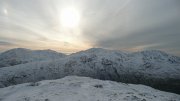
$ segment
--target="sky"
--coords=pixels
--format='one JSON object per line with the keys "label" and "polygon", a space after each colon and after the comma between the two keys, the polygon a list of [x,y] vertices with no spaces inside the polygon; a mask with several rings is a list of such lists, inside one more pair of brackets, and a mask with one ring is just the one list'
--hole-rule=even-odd
{"label": "sky", "polygon": [[[102,48],[120,50],[132,51],[151,50],[160,50],[164,51],[180,56],[180,0],[0,0],[0,52],[13,48],[17,48],[19,47],[23,48],[36,49],[50,49],[66,53],[70,53],[79,51],[94,47],[98,47]],[[69,14],[68,10],[73,9]],[[68,24],[73,24],[73,26],[69,26]]]}

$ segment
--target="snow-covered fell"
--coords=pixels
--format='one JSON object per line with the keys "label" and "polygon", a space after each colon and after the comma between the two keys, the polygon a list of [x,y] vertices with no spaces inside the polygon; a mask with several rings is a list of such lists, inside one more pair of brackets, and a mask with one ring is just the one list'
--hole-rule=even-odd
{"label": "snow-covered fell", "polygon": [[22,64],[30,62],[40,61],[45,60],[52,60],[60,58],[65,57],[65,54],[60,53],[50,50],[32,50],[21,48],[14,48],[16,49],[12,49],[7,51],[0,54],[0,67],[6,67],[15,65]]}
{"label": "snow-covered fell", "polygon": [[33,62],[14,66],[8,67],[0,68],[0,87],[4,87],[21,83],[36,81],[51,79],[56,79],[71,75],[85,76],[105,80],[110,80],[123,82],[130,83],[138,83],[148,85],[160,89],[180,93],[180,58],[166,53],[161,51],[152,50],[150,51],[146,51],[131,53],[125,53],[120,51],[108,50],[98,48],[94,48],[88,50],[79,52],[56,60],[50,61]]}
{"label": "snow-covered fell", "polygon": [[69,76],[64,78],[55,80],[49,80],[31,83],[29,83],[21,84],[0,89],[0,100],[3,101],[180,101],[180,95],[165,92],[157,90],[147,86],[130,84],[120,83],[109,81],[105,81],[94,79],[93,79],[86,77]]}

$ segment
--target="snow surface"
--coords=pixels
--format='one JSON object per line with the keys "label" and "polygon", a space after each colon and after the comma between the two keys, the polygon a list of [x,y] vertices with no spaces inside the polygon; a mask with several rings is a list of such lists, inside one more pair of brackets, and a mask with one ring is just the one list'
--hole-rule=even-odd
{"label": "snow surface", "polygon": [[105,81],[94,79],[93,79],[86,77],[69,76],[64,78],[55,80],[49,80],[31,83],[29,83],[21,84],[0,89],[0,100],[3,101],[180,101],[180,95],[178,95],[171,93],[163,92],[152,88],[147,86],[130,84],[120,83],[109,81]]}

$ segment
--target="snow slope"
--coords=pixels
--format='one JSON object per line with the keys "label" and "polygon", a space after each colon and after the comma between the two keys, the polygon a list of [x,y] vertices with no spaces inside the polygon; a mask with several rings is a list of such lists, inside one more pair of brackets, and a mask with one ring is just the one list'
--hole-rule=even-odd
{"label": "snow slope", "polygon": [[21,84],[0,89],[0,100],[3,101],[180,101],[180,95],[165,92],[157,90],[147,86],[130,84],[120,83],[109,81],[105,81],[94,79],[93,79],[86,77],[69,76],[64,78],[55,80],[49,80],[31,83],[29,83]]}
{"label": "snow slope", "polygon": [[36,81],[51,79],[56,79],[71,75],[85,76],[105,80],[110,80],[131,83],[145,84],[146,85],[163,90],[174,92],[180,94],[180,57],[173,56],[163,52],[154,50],[131,53],[125,53],[120,51],[108,50],[97,48],[93,48],[88,50],[79,52],[65,57],[53,60],[48,61],[34,62],[8,67],[0,68],[0,87],[4,87],[21,83]]}
{"label": "snow slope", "polygon": [[16,49],[12,49],[7,51],[0,54],[0,67],[4,67],[11,66],[15,65],[22,64],[30,62],[39,61],[45,60],[49,60],[65,57],[65,54],[60,53],[50,50],[32,50],[21,48],[14,48]]}

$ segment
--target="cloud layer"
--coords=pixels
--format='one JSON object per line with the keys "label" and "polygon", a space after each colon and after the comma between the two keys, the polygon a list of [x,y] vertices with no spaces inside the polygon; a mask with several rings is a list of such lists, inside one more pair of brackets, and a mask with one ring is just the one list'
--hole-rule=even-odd
{"label": "cloud layer", "polygon": [[[37,0],[0,0],[0,51],[5,50],[11,48],[18,47],[22,47],[36,49],[42,49],[49,48],[66,52],[74,52],[79,50],[88,48],[93,47],[99,47],[113,49],[120,49],[133,51],[136,50],[153,49],[157,49],[169,52],[175,54],[180,55],[180,45],[179,47],[180,39],[180,1],[178,0],[111,0]],[[66,29],[61,26],[60,21],[60,16],[61,10],[66,7],[74,7],[78,9],[81,15],[81,20],[78,28],[74,29]]]}

